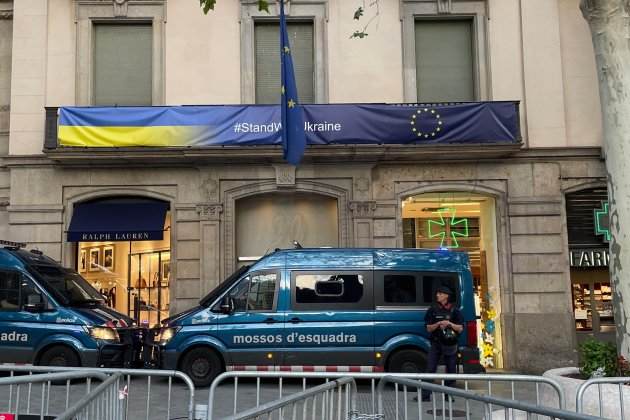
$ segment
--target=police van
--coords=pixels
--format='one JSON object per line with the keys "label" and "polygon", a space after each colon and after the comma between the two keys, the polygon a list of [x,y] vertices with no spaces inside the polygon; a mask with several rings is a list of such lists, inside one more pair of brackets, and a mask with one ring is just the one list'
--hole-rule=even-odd
{"label": "police van", "polygon": [[409,372],[423,372],[430,344],[423,318],[439,286],[446,285],[456,292],[456,302],[465,320],[464,330],[459,339],[459,352],[465,372],[480,372],[472,280],[468,257],[465,253],[437,250],[401,249],[320,249],[276,250],[250,266],[239,269],[201,300],[198,306],[165,320],[155,338],[162,368],[183,370],[199,386],[209,385],[214,377],[225,370],[280,370],[369,372],[374,371]]}
{"label": "police van", "polygon": [[133,320],[105,306],[103,296],[76,272],[63,267],[39,251],[22,249],[26,244],[5,241],[0,241],[5,247],[0,249],[0,363],[29,363],[52,366],[129,367],[139,364],[141,343],[143,339],[142,329],[133,327]]}

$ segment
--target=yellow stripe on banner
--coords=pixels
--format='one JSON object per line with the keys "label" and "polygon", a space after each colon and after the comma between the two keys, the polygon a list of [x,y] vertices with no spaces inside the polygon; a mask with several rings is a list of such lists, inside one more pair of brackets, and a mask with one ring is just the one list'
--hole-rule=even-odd
{"label": "yellow stripe on banner", "polygon": [[139,127],[105,127],[83,126],[60,126],[58,132],[59,146],[92,147],[123,147],[146,146],[156,147],[177,146],[190,146],[199,140],[199,136],[204,129],[209,131],[208,127],[192,126],[161,126]]}

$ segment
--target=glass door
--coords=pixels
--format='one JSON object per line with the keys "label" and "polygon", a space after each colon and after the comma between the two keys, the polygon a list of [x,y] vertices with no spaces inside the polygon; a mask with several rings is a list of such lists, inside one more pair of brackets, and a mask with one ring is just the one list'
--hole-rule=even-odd
{"label": "glass door", "polygon": [[128,315],[135,319],[139,325],[151,327],[159,324],[161,320],[168,317],[169,310],[170,251],[152,251],[129,254],[128,292]]}

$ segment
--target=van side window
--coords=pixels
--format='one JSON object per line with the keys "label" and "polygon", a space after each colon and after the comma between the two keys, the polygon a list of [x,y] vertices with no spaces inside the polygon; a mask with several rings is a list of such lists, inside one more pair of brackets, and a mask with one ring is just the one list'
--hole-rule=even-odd
{"label": "van side window", "polygon": [[416,280],[415,276],[411,275],[384,275],[384,302],[387,304],[402,304],[417,303]]}
{"label": "van side window", "polygon": [[292,299],[295,309],[310,309],[308,310],[349,308],[366,309],[372,306],[372,289],[367,280],[367,273],[356,272],[334,272],[301,272],[293,273],[291,282],[292,292]]}
{"label": "van side window", "polygon": [[423,295],[425,304],[431,304],[436,293],[437,288],[443,285],[448,287],[455,292],[455,296],[459,296],[459,278],[457,273],[423,273]]}
{"label": "van side window", "polygon": [[5,311],[18,311],[20,308],[20,284],[21,276],[19,273],[11,271],[0,271],[0,310]]}
{"label": "van side window", "polygon": [[232,290],[229,295],[233,300],[236,312],[253,311],[259,311],[272,310],[274,305],[275,299],[277,280],[277,273],[256,273],[242,279]]}

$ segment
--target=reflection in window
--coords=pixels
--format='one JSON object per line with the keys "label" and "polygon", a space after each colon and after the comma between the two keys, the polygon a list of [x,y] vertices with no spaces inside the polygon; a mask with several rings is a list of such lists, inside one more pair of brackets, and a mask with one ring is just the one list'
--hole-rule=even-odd
{"label": "reflection in window", "polygon": [[256,274],[242,279],[235,288],[231,291],[229,295],[233,300],[235,307],[235,311],[255,311],[272,310],[274,302],[277,276],[274,272],[267,274]]}
{"label": "reflection in window", "polygon": [[8,272],[4,271],[0,273],[0,310],[6,310],[10,311],[19,309],[19,298],[20,276],[17,272]]}
{"label": "reflection in window", "polygon": [[416,284],[415,277],[410,275],[384,275],[384,302],[386,303],[401,304],[416,303]]}
{"label": "reflection in window", "polygon": [[[364,290],[364,280],[362,275],[354,274],[298,274],[295,279],[295,298],[297,303],[355,303],[360,301],[363,296]],[[323,283],[327,282],[335,283],[328,287]]]}
{"label": "reflection in window", "polygon": [[272,272],[271,274],[253,275],[251,281],[250,290],[248,296],[249,310],[272,310],[274,301],[276,277]]}

